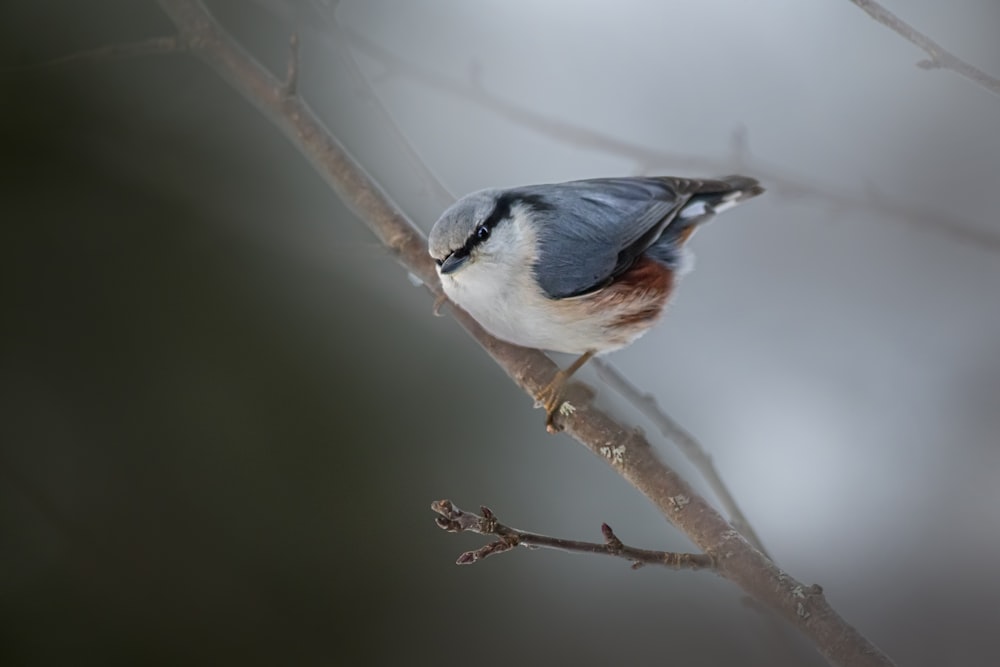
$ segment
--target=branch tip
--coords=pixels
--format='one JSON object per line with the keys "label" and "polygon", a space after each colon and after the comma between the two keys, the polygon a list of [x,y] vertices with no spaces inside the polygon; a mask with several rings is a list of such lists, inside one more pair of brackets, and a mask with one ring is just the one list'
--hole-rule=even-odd
{"label": "branch tip", "polygon": [[609,552],[616,555],[621,553],[624,549],[624,545],[621,541],[615,534],[610,526],[606,523],[602,523],[601,529],[604,537],[606,546]]}
{"label": "branch tip", "polygon": [[298,86],[300,66],[300,53],[299,48],[300,42],[299,37],[297,32],[293,32],[289,38],[289,48],[285,79],[282,85],[282,94],[286,99],[296,97],[298,93]]}

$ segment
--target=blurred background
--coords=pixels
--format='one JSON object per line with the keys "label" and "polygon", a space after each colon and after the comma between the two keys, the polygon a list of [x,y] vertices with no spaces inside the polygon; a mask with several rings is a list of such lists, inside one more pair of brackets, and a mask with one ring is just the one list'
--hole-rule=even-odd
{"label": "blurred background", "polygon": [[[522,550],[462,568],[453,559],[484,541],[435,529],[428,503],[446,497],[471,510],[486,503],[508,524],[564,537],[599,540],[602,521],[636,547],[683,550],[692,546],[605,464],[566,437],[546,435],[542,416],[449,317],[431,317],[432,299],[410,281],[282,136],[226,83],[191,56],[99,57],[35,67],[66,55],[173,33],[155,1],[9,0],[0,5],[0,304],[0,664],[535,664],[820,665],[812,646],[743,603],[739,589],[709,573],[633,570],[611,559]],[[996,665],[1000,614],[1000,329],[1000,97],[948,72],[917,69],[925,55],[844,0],[616,2],[226,0],[208,3],[219,19],[264,65],[283,73],[289,34],[302,36],[302,94],[395,200],[426,232],[453,194],[484,187],[636,173],[715,175],[737,171],[761,178],[769,194],[721,218],[692,241],[698,261],[660,327],[610,360],[702,440],[777,563],[802,581],[822,584],[834,607],[902,665]],[[1000,3],[984,1],[893,0],[886,6],[960,56],[1000,76]],[[652,434],[653,428],[590,372],[581,375],[609,410]],[[668,443],[659,442],[664,457],[700,486],[697,475]]]}

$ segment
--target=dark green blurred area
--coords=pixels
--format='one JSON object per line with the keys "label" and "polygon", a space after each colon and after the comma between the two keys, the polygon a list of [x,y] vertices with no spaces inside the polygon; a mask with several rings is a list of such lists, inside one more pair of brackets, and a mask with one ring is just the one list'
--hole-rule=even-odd
{"label": "dark green blurred area", "polygon": [[[3,74],[0,137],[2,356],[0,426],[0,664],[304,663],[343,664],[378,661],[394,648],[375,645],[369,629],[406,598],[426,595],[418,579],[399,580],[399,545],[433,537],[426,500],[393,514],[399,488],[408,485],[416,415],[427,413],[432,396],[415,390],[435,360],[424,348],[419,356],[399,333],[408,322],[383,298],[319,262],[298,262],[294,243],[266,242],[283,234],[304,245],[340,238],[347,247],[372,241],[286,142],[200,63],[184,55],[71,65]],[[154,3],[25,3],[2,10],[3,65],[32,63],[81,49],[170,32]],[[403,272],[372,253],[374,266],[403,283]],[[327,201],[327,212],[295,206],[301,201]],[[404,560],[419,560],[421,549],[405,550]]]}

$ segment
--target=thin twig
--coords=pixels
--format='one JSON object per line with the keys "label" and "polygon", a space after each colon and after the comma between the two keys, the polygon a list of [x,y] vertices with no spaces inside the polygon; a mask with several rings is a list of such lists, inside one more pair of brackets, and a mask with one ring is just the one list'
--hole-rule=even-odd
{"label": "thin twig", "polygon": [[185,45],[178,35],[171,35],[152,38],[131,43],[108,45],[55,58],[47,61],[20,66],[6,67],[2,71],[14,72],[19,71],[31,71],[58,67],[81,63],[87,63],[143,57],[154,55],[172,55],[184,50]]}
{"label": "thin twig", "polygon": [[[561,418],[564,431],[599,456],[643,494],[704,553],[712,557],[718,573],[785,618],[813,641],[819,651],[834,664],[863,666],[892,665],[891,660],[834,611],[821,591],[796,581],[745,540],[706,500],[698,495],[678,473],[660,461],[648,440],[637,432],[631,431],[592,405],[582,403],[571,416]],[[263,113],[306,156],[331,187],[386,246],[396,259],[436,296],[442,291],[422,233],[399,210],[300,98],[285,96],[282,84],[225,32],[199,0],[158,0],[187,41],[192,52],[220,74]],[[457,307],[451,309],[457,321],[523,390],[536,398],[554,375],[557,367],[541,352],[507,344],[487,334],[472,317]]]}
{"label": "thin twig", "polygon": [[897,204],[868,192],[860,196],[830,192],[823,187],[788,176],[777,168],[757,161],[750,163],[746,129],[739,130],[735,136],[733,153],[737,162],[655,149],[647,145],[630,142],[568,121],[562,117],[549,116],[517,105],[508,98],[490,92],[480,83],[481,73],[464,82],[423,68],[412,59],[402,58],[355,31],[342,28],[353,47],[381,64],[386,70],[470,102],[511,122],[572,146],[632,160],[647,174],[669,169],[683,168],[711,175],[717,175],[742,170],[749,171],[768,187],[769,194],[790,199],[808,199],[824,203],[832,211],[865,210],[918,229],[922,229],[983,250],[1000,253],[1000,235],[975,224],[922,208]]}
{"label": "thin twig", "polygon": [[373,89],[370,82],[358,64],[347,33],[335,18],[335,13],[331,9],[330,16],[326,22],[327,35],[333,47],[340,57],[360,96],[367,101],[376,115],[381,117],[381,126],[390,134],[408,157],[410,166],[416,171],[425,193],[441,211],[455,201],[456,197],[446,186],[422,158],[413,143],[402,130],[395,118]]}
{"label": "thin twig", "polygon": [[950,70],[1000,96],[1000,79],[989,74],[952,54],[926,35],[919,31],[873,0],[849,0],[873,18],[928,54],[931,59],[919,61],[918,66],[924,69],[945,69]]}
{"label": "thin twig", "polygon": [[338,61],[336,68],[338,78],[346,80],[353,97],[364,101],[370,108],[369,121],[380,129],[398,147],[405,153],[405,167],[410,170],[413,180],[423,187],[422,193],[436,210],[441,211],[455,201],[455,196],[450,192],[422,158],[412,142],[401,129],[393,116],[373,90],[370,82],[359,66],[354,52],[336,17],[337,3],[330,0],[310,3],[313,11],[304,11],[302,6],[297,3],[287,3],[280,0],[255,0],[281,21],[291,25],[312,37],[320,39],[333,50]]}
{"label": "thin twig", "polygon": [[508,551],[518,546],[530,548],[545,548],[577,553],[606,555],[627,560],[636,568],[646,565],[660,565],[676,570],[687,569],[694,570],[715,568],[711,556],[700,554],[646,550],[625,545],[607,524],[602,524],[603,543],[572,540],[532,533],[513,528],[501,523],[490,509],[484,506],[480,508],[481,516],[458,508],[449,500],[432,501],[431,509],[439,515],[436,519],[437,526],[450,532],[472,532],[483,535],[494,535],[500,539],[476,550],[465,552],[455,562],[461,565],[475,563],[489,556]]}
{"label": "thin twig", "polygon": [[729,490],[715,466],[712,457],[696,438],[663,410],[652,395],[642,392],[613,366],[603,359],[597,358],[591,362],[602,379],[657,426],[664,436],[675,444],[679,450],[699,472],[719,500],[724,510],[729,516],[731,524],[755,547],[764,554],[770,557],[764,548],[761,540],[740,508],[735,498]]}
{"label": "thin twig", "polygon": [[299,38],[297,33],[293,33],[289,40],[289,51],[286,66],[286,73],[283,87],[285,95],[289,97],[294,96],[298,94],[298,89],[300,65],[300,59]]}

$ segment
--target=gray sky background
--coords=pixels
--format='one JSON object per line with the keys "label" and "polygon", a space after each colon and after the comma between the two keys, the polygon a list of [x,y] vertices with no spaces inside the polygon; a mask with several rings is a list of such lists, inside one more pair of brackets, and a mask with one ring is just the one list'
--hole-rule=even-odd
{"label": "gray sky background", "polygon": [[[47,664],[86,654],[94,660],[391,665],[415,656],[430,664],[538,664],[823,664],[794,633],[778,639],[732,586],[708,573],[632,572],[623,563],[554,553],[513,553],[464,569],[451,561],[479,540],[437,532],[427,507],[438,496],[472,508],[485,503],[513,526],[562,536],[596,540],[605,520],[628,544],[683,550],[690,545],[621,479],[566,438],[546,435],[542,418],[448,317],[433,319],[428,295],[415,288],[273,128],[197,61],[171,56],[11,73],[3,102],[5,234],[3,361],[0,604],[9,664]],[[761,178],[769,194],[719,218],[691,242],[698,260],[661,325],[610,360],[702,440],[777,563],[802,581],[822,584],[834,607],[902,665],[996,665],[1000,535],[1000,98],[949,72],[914,67],[925,55],[846,1],[462,2],[228,0],[209,4],[260,61],[281,72],[287,35],[302,34],[302,94],[396,201],[426,232],[447,202],[419,175],[414,155],[455,195],[484,187],[625,174],[719,175],[736,171]],[[154,2],[12,3],[0,11],[4,63],[21,65],[88,48],[170,32]],[[1000,76],[1000,3],[909,1],[886,6],[963,59]],[[627,151],[603,151],[540,126],[539,119],[665,155],[652,165]],[[601,403],[652,435],[656,431],[587,371]],[[662,455],[703,488],[695,473],[667,443]]]}

